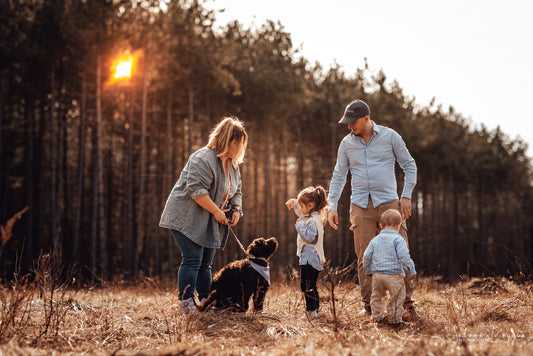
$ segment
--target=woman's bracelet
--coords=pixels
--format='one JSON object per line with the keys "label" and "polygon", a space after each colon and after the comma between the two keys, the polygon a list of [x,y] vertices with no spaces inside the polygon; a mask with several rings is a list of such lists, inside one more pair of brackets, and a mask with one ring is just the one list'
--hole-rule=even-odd
{"label": "woman's bracelet", "polygon": [[244,214],[242,208],[238,206],[237,206],[233,208],[233,210],[240,213],[241,217],[245,215]]}

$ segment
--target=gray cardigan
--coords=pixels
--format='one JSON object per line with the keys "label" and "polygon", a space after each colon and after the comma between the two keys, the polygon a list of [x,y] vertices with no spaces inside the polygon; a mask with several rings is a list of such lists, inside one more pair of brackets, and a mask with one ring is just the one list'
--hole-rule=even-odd
{"label": "gray cardigan", "polygon": [[[198,245],[210,248],[224,248],[227,240],[229,231],[226,225],[220,224],[216,221],[213,215],[196,203],[195,199],[208,194],[216,205],[221,207],[225,199],[228,188],[227,178],[221,160],[213,149],[204,147],[190,155],[188,162],[182,171],[168,198],[160,220],[159,226],[165,228],[176,230],[180,232]],[[229,202],[233,205],[242,206],[241,177],[239,167],[235,168],[230,161],[229,168],[231,185]]]}

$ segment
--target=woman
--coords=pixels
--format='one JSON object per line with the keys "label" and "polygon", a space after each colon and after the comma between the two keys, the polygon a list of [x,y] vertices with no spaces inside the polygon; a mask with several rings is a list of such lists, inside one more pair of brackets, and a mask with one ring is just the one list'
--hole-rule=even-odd
{"label": "woman", "polygon": [[242,122],[235,118],[224,118],[212,131],[207,145],[191,154],[168,198],[160,222],[160,226],[171,230],[182,255],[182,262],[179,268],[178,277],[179,297],[181,301],[180,307],[183,312],[188,313],[196,309],[193,296],[196,290],[200,301],[207,298],[211,282],[211,268],[216,248],[224,248],[229,232],[227,225],[235,226],[243,215],[241,207],[242,203],[241,180],[239,165],[243,160],[248,138]]}

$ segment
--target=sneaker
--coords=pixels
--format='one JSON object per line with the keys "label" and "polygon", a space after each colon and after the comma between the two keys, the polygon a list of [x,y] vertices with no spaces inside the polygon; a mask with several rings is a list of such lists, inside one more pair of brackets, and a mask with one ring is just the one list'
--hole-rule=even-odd
{"label": "sneaker", "polygon": [[194,300],[192,297],[181,301],[179,307],[180,312],[186,314],[188,314],[192,312],[197,310],[196,306],[194,302]]}
{"label": "sneaker", "polygon": [[306,314],[307,318],[314,319],[319,318],[318,310],[316,309],[312,311],[306,311]]}
{"label": "sneaker", "polygon": [[373,314],[371,312],[371,307],[368,305],[361,309],[361,311],[359,313],[360,316],[369,315]]}

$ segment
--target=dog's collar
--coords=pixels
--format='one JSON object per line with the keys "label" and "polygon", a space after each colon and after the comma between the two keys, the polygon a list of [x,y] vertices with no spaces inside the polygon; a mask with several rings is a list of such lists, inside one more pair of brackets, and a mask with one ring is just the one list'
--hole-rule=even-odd
{"label": "dog's collar", "polygon": [[248,254],[248,258],[249,260],[253,260],[254,262],[259,264],[260,265],[265,267],[268,266],[268,259],[267,259],[264,257],[255,257],[254,255],[250,254]]}

